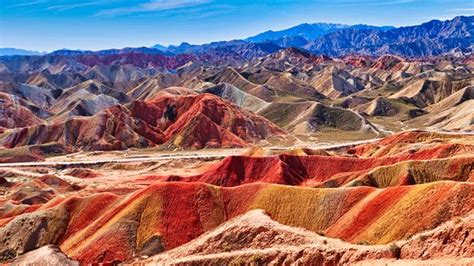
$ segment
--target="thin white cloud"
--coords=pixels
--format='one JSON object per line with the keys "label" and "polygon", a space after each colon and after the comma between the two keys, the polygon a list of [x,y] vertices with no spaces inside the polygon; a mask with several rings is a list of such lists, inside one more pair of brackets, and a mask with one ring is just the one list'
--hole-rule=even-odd
{"label": "thin white cloud", "polygon": [[235,10],[235,7],[231,5],[216,5],[218,6],[206,7],[199,7],[191,8],[186,10],[182,10],[174,16],[177,19],[179,19],[184,21],[204,19],[210,17],[216,16],[224,14],[229,13]]}
{"label": "thin white cloud", "polygon": [[384,1],[380,1],[376,0],[378,1],[354,1],[348,2],[350,1],[336,2],[335,2],[330,3],[334,6],[371,6],[390,5],[405,4],[414,2],[417,0],[400,0]]}
{"label": "thin white cloud", "polygon": [[211,17],[228,13],[231,11],[227,10],[213,10],[215,11],[204,12],[199,14],[195,14],[191,15],[181,16],[181,18],[183,21],[187,21],[203,19],[210,17]]}
{"label": "thin white cloud", "polygon": [[96,1],[94,2],[89,2],[77,4],[66,4],[50,6],[44,9],[45,10],[49,10],[64,11],[77,8],[89,6],[102,5],[106,3],[103,1]]}
{"label": "thin white cloud", "polygon": [[448,9],[446,13],[437,17],[430,17],[426,18],[431,20],[433,19],[442,20],[450,20],[457,16],[473,16],[474,14],[474,8],[451,8],[453,9]]}
{"label": "thin white cloud", "polygon": [[455,9],[451,9],[448,11],[457,12],[474,12],[474,8],[453,8]]}
{"label": "thin white cloud", "polygon": [[153,12],[141,13],[134,15],[139,18],[162,17],[172,17],[177,20],[184,20],[182,21],[188,20],[201,19],[213,16],[229,13],[235,10],[236,7],[231,5],[225,4],[218,4],[214,5],[205,5],[183,8],[174,9],[170,10],[164,10],[160,12]]}
{"label": "thin white cloud", "polygon": [[148,2],[133,6],[127,7],[115,8],[103,10],[95,14],[98,16],[114,16],[135,13],[152,12],[176,9],[197,6],[205,4],[210,2],[210,0],[153,0]]}
{"label": "thin white cloud", "polygon": [[21,7],[32,6],[45,3],[49,1],[45,0],[37,0],[35,1],[27,1],[25,2],[12,5],[8,6],[11,7]]}

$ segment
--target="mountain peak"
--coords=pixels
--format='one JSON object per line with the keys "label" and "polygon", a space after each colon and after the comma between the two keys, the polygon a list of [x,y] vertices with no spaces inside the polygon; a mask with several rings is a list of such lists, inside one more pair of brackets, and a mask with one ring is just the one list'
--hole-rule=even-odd
{"label": "mountain peak", "polygon": [[331,23],[323,23],[319,22],[317,23],[303,23],[293,27],[286,29],[278,31],[266,31],[260,34],[245,39],[246,41],[255,42],[273,41],[288,37],[300,37],[310,41],[316,39],[325,35],[342,29],[351,28],[376,29],[385,30],[389,30],[395,27],[385,26],[381,27],[365,25],[356,25],[352,26],[343,24]]}

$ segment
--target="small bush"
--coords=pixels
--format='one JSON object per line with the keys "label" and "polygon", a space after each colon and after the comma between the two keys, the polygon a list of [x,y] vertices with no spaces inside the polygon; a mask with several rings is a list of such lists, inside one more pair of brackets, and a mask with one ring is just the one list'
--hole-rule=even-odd
{"label": "small bush", "polygon": [[234,259],[229,263],[229,266],[239,266],[248,265],[249,263],[248,261],[240,257],[238,257]]}
{"label": "small bush", "polygon": [[461,223],[462,221],[463,220],[459,217],[457,217],[453,222],[455,225]]}
{"label": "small bush", "polygon": [[258,265],[263,265],[264,263],[264,257],[260,254],[256,254],[254,255],[253,255],[252,259],[255,264]]}
{"label": "small bush", "polygon": [[397,245],[394,243],[392,243],[389,248],[390,252],[392,253],[395,258],[399,259],[401,255],[401,248]]}
{"label": "small bush", "polygon": [[15,250],[9,249],[0,254],[0,262],[7,261],[13,259],[17,257],[17,254]]}
{"label": "small bush", "polygon": [[221,245],[223,251],[225,252],[229,252],[232,251],[232,246],[226,243],[224,243],[223,245],[222,243],[222,247]]}
{"label": "small bush", "polygon": [[327,188],[336,188],[338,187],[338,183],[334,180],[328,180],[330,181],[326,181],[324,184],[324,187]]}

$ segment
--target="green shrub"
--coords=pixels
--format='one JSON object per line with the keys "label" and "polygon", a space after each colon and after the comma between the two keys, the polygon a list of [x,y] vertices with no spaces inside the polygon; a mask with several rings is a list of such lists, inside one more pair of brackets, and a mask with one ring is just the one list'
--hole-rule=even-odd
{"label": "green shrub", "polygon": [[16,258],[17,254],[15,250],[9,249],[6,250],[0,254],[0,262],[7,261]]}
{"label": "green shrub", "polygon": [[389,249],[395,258],[399,259],[401,255],[401,248],[397,245],[394,243],[392,243],[389,248]]}

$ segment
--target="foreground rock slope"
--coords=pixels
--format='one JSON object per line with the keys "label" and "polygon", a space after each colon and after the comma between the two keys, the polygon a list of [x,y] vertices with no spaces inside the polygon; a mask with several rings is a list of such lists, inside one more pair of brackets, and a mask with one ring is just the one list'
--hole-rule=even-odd
{"label": "foreground rock slope", "polygon": [[[291,155],[295,151],[277,151],[280,155],[250,156],[236,156],[197,164],[199,174],[161,175],[145,173],[168,166],[162,163],[95,165],[91,163],[89,171],[51,169],[61,177],[33,172],[27,167],[18,169],[4,168],[5,177],[1,183],[3,194],[0,199],[0,238],[5,240],[0,250],[0,254],[23,254],[50,244],[57,245],[68,257],[81,263],[131,262],[147,256],[158,255],[157,261],[194,263],[215,261],[221,263],[259,258],[267,262],[287,261],[292,262],[318,261],[331,263],[342,262],[352,263],[375,259],[427,259],[472,258],[471,232],[474,203],[472,136],[464,134],[445,134],[422,131],[407,131],[372,142],[313,151]],[[30,183],[16,180],[26,173],[36,176]],[[176,160],[171,160],[170,164],[180,163]],[[256,209],[265,210],[266,215]],[[91,174],[83,177],[82,172]]]}
{"label": "foreground rock slope", "polygon": [[454,222],[449,222],[442,225],[433,230],[417,235],[405,241],[398,241],[389,245],[382,245],[372,246],[351,244],[337,239],[333,239],[299,228],[286,226],[274,221],[263,210],[254,210],[233,219],[181,247],[139,262],[148,264],[187,265],[212,263],[225,264],[241,263],[246,264],[358,264],[365,265],[381,263],[389,263],[398,261],[408,263],[422,263],[419,259],[430,260],[426,263],[452,263],[456,261],[452,258],[460,257],[471,258],[457,261],[459,263],[474,263],[474,249],[468,245],[473,241],[469,233],[474,229],[474,224],[472,215]]}

